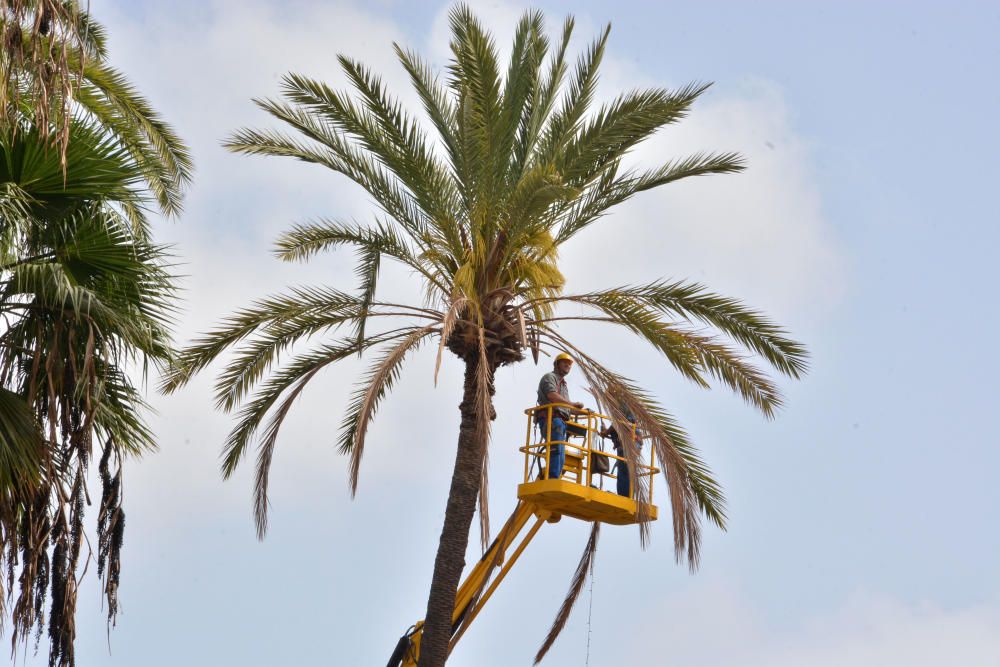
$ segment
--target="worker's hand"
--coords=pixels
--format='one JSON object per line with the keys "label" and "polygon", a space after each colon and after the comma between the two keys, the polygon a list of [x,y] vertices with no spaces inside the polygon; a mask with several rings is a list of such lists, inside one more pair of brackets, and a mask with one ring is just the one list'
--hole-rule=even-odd
{"label": "worker's hand", "polygon": [[574,407],[578,409],[579,410],[583,410],[585,405],[581,402],[575,402],[577,403],[573,403]]}

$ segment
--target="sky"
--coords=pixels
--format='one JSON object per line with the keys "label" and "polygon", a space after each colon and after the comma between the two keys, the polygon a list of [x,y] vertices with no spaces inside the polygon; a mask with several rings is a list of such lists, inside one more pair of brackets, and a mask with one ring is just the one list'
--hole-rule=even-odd
{"label": "sky", "polygon": [[[553,32],[570,12],[578,19],[573,49],[583,49],[607,22],[613,24],[598,97],[633,88],[714,81],[689,116],[634,152],[633,162],[649,166],[698,151],[739,151],[749,163],[746,173],[681,182],[635,198],[570,243],[560,258],[570,291],[662,278],[695,280],[768,313],[811,350],[811,370],[800,382],[780,380],[786,406],[769,422],[721,387],[707,392],[682,381],[652,351],[596,328],[566,329],[596,356],[650,388],[687,428],[727,493],[729,530],[706,526],[701,567],[695,574],[674,563],[670,524],[659,520],[644,551],[634,527],[604,527],[592,583],[544,664],[554,667],[621,664],[769,666],[1000,665],[1000,503],[995,351],[997,270],[1000,89],[995,86],[1000,8],[996,3],[844,2],[471,3],[507,53],[516,18],[529,6],[543,10]],[[262,543],[253,534],[250,467],[223,483],[217,470],[221,445],[232,421],[212,408],[210,372],[175,396],[151,396],[160,450],[129,466],[124,488],[127,519],[118,623],[109,634],[92,568],[79,598],[76,647],[79,665],[384,665],[399,635],[423,615],[457,437],[461,366],[447,358],[435,388],[430,348],[416,356],[371,428],[356,499],[348,493],[346,461],[335,449],[344,404],[363,365],[351,360],[313,382],[287,420],[272,468],[270,531]],[[90,11],[110,30],[110,56],[189,143],[197,168],[181,217],[158,222],[157,235],[174,246],[186,292],[176,338],[182,343],[255,298],[307,283],[352,288],[353,256],[327,254],[305,265],[280,264],[270,253],[274,238],[291,224],[321,216],[368,220],[374,208],[359,189],[320,167],[228,154],[219,143],[239,127],[272,127],[250,99],[278,95],[281,75],[295,71],[343,86],[335,56],[342,52],[370,65],[411,109],[419,108],[390,47],[395,40],[422,53],[438,68],[447,63],[447,2],[186,1],[171,3],[93,0]],[[529,665],[559,606],[588,535],[587,524],[566,519],[544,527],[452,656],[449,665]],[[500,372],[489,484],[494,526],[513,508],[522,465],[518,451],[541,368],[528,362]],[[414,296],[412,275],[388,266],[382,281],[386,295]],[[45,665],[44,646],[19,653],[18,665]],[[609,243],[627,250],[628,263],[609,260]],[[572,394],[584,398],[583,379],[569,376]]]}

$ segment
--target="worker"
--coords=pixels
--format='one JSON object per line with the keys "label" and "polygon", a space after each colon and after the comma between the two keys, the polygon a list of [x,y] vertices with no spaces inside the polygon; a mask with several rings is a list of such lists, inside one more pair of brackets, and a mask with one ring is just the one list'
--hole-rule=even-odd
{"label": "worker", "polygon": [[[551,424],[545,424],[549,410],[539,410],[536,414],[536,422],[550,441],[548,479],[559,479],[565,460],[565,443],[567,435],[567,422],[570,417],[570,409],[560,406],[551,409]],[[539,383],[537,400],[539,406],[554,403],[568,404],[580,410],[584,408],[583,403],[571,401],[565,378],[572,368],[573,358],[564,352],[557,355],[553,362],[553,371],[543,375]]]}
{"label": "worker", "polygon": [[[617,494],[626,497],[630,497],[631,493],[629,472],[626,460],[616,460],[615,467]],[[620,437],[613,425],[609,425],[598,433],[603,437],[610,437],[615,451],[618,457],[627,458]],[[637,450],[641,453],[642,445],[642,439],[637,432],[635,427],[636,421],[633,415],[627,409],[624,413],[626,418],[632,425],[632,431],[634,435],[634,440]]]}

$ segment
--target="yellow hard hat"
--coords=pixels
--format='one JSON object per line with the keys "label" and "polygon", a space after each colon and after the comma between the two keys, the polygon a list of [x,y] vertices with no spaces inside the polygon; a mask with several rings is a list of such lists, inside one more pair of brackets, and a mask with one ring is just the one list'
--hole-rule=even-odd
{"label": "yellow hard hat", "polygon": [[562,352],[556,356],[553,363],[556,363],[563,360],[567,360],[573,363],[573,359],[567,352]]}

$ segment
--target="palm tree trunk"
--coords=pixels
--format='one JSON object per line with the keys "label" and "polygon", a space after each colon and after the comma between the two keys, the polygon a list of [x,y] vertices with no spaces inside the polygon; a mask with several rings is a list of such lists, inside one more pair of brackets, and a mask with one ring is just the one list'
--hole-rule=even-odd
{"label": "palm tree trunk", "polygon": [[[456,593],[465,564],[465,555],[473,516],[481,482],[481,470],[487,439],[479,436],[486,431],[478,428],[479,420],[491,420],[492,414],[478,414],[476,399],[478,357],[466,360],[463,400],[460,405],[461,419],[456,458],[443,527],[436,556],[420,648],[419,667],[443,667],[448,656],[448,647],[451,636],[451,623]],[[491,367],[488,380],[492,394],[493,371]]]}

